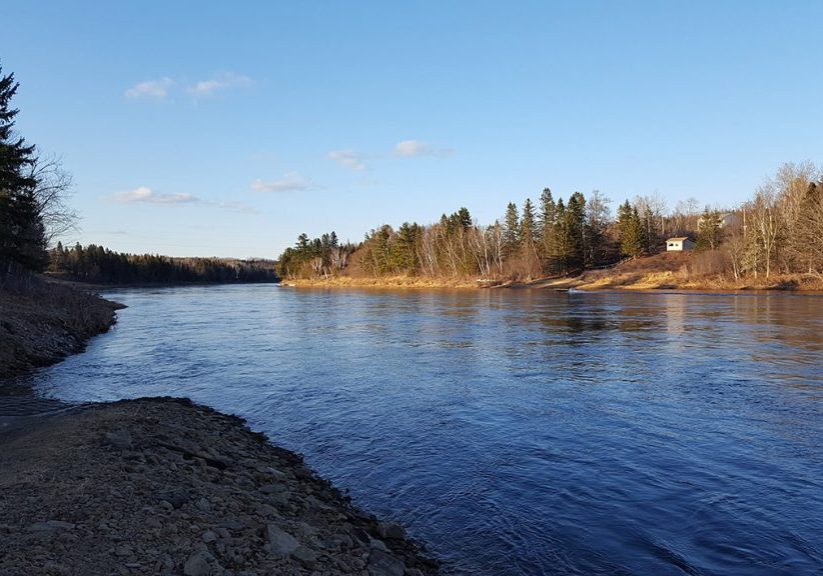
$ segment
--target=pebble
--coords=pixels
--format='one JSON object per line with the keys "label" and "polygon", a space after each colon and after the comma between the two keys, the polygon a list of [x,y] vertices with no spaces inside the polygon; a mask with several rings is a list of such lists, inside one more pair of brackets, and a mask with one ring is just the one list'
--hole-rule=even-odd
{"label": "pebble", "polygon": [[[269,445],[261,435],[249,432],[239,419],[176,400],[139,400],[103,405],[42,423],[39,430],[65,421],[67,427],[48,441],[48,460],[32,458],[18,466],[48,463],[49,484],[27,480],[44,477],[42,469],[16,470],[14,482],[7,482],[0,528],[0,574],[44,574],[47,561],[63,567],[51,574],[145,574],[199,576],[263,576],[268,574],[332,576],[356,575],[361,576],[434,576],[438,565],[420,555],[397,523],[380,523],[372,516],[353,507],[349,499],[308,469],[298,455]],[[31,520],[68,510],[74,523],[54,518],[31,524]],[[225,469],[210,465],[204,458],[229,462],[225,455],[231,455],[231,464]],[[162,446],[173,446],[199,452],[188,457]],[[139,439],[139,451],[133,451],[135,439]]]}

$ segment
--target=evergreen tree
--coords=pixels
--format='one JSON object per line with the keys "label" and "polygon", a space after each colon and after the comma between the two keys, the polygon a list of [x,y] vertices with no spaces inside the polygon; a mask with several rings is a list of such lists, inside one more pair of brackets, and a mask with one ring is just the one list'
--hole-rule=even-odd
{"label": "evergreen tree", "polygon": [[515,203],[510,202],[507,206],[504,225],[503,236],[503,247],[504,257],[508,258],[518,253],[520,246],[520,227],[518,211]]}
{"label": "evergreen tree", "polygon": [[19,111],[11,107],[11,101],[20,85],[14,79],[13,73],[3,76],[0,66],[0,260],[15,261],[26,267],[38,270],[42,270],[47,262],[45,232],[38,204],[34,192],[37,182],[35,178],[26,174],[26,168],[34,164],[34,146],[27,145],[24,139],[14,132],[14,120]]}
{"label": "evergreen tree", "polygon": [[718,248],[721,242],[722,236],[722,231],[720,215],[718,211],[712,211],[707,206],[698,222],[698,231],[696,245],[697,250],[712,250]]}
{"label": "evergreen tree", "polygon": [[543,263],[544,271],[549,271],[553,268],[551,259],[554,251],[555,237],[556,205],[549,188],[544,188],[541,195],[540,204],[539,222],[540,234],[540,248],[539,253]]}
{"label": "evergreen tree", "polygon": [[570,196],[566,206],[565,219],[563,229],[566,236],[565,242],[568,251],[567,260],[567,271],[577,271],[582,270],[584,263],[584,258],[586,247],[585,222],[585,197],[579,192],[575,192]]}
{"label": "evergreen tree", "polygon": [[527,198],[524,204],[520,224],[520,235],[521,243],[531,248],[537,243],[539,236],[533,205],[530,199]]}
{"label": "evergreen tree", "polygon": [[553,228],[553,245],[550,260],[552,264],[552,268],[551,272],[555,273],[564,274],[568,273],[571,249],[569,242],[569,235],[567,232],[567,208],[562,198],[558,198],[555,208],[555,222]]}
{"label": "evergreen tree", "polygon": [[619,229],[621,254],[625,256],[633,258],[642,254],[644,249],[644,241],[643,226],[636,208],[631,205],[627,199],[624,204],[620,206],[618,213],[618,225]]}

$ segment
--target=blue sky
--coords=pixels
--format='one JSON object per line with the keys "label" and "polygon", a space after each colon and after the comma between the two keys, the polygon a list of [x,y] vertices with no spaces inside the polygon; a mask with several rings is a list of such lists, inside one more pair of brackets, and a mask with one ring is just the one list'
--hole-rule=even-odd
{"label": "blue sky", "polygon": [[359,240],[371,227],[408,220],[428,223],[465,205],[482,224],[501,217],[507,202],[535,198],[546,185],[560,196],[599,189],[617,204],[636,195],[660,194],[671,207],[691,196],[708,205],[737,205],[785,161],[823,160],[823,43],[820,39],[823,1],[615,2],[486,2],[480,1],[390,2],[308,1],[294,2],[2,2],[0,64],[20,81],[18,129],[28,141],[59,157],[76,182],[72,204],[82,215],[81,230],[66,240],[98,243],[123,251],[207,256],[275,257],[303,231],[314,237],[334,229],[342,239]]}

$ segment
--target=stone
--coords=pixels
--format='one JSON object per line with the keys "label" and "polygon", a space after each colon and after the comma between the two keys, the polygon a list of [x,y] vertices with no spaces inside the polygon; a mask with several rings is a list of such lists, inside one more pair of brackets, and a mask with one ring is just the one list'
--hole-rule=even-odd
{"label": "stone", "polygon": [[60,530],[70,530],[75,528],[75,524],[56,520],[50,520],[42,522],[36,522],[29,526],[29,532],[50,532]]}
{"label": "stone", "polygon": [[384,551],[388,551],[387,547],[383,541],[378,539],[372,539],[370,542],[370,546],[372,549],[376,549]]}
{"label": "stone", "polygon": [[195,504],[196,508],[202,512],[206,512],[211,510],[211,505],[208,499],[202,496]]}
{"label": "stone", "polygon": [[405,564],[400,560],[388,553],[378,549],[372,549],[369,559],[368,568],[369,576],[404,576],[406,569]]}
{"label": "stone", "polygon": [[269,550],[272,554],[285,556],[290,554],[296,550],[300,545],[297,539],[290,534],[284,531],[274,524],[267,525],[267,534]]}
{"label": "stone", "polygon": [[404,529],[398,524],[387,522],[382,522],[378,524],[377,531],[380,537],[384,539],[393,539],[400,540],[405,537]]}
{"label": "stone", "polygon": [[172,490],[158,495],[158,497],[161,501],[161,506],[163,501],[170,503],[175,510],[180,508],[191,499],[191,495],[188,491],[182,490]]}
{"label": "stone", "polygon": [[310,569],[313,568],[317,560],[317,556],[315,552],[309,548],[301,545],[294,550],[291,555],[298,560],[305,566]]}
{"label": "stone", "polygon": [[130,433],[126,430],[121,429],[109,432],[106,433],[104,437],[105,443],[119,450],[130,450],[134,447]]}
{"label": "stone", "polygon": [[185,576],[208,576],[211,570],[210,561],[214,560],[212,555],[207,552],[202,550],[194,553],[185,562],[183,571]]}
{"label": "stone", "polygon": [[260,487],[259,491],[264,494],[273,494],[280,493],[286,491],[286,487],[281,484],[268,484]]}
{"label": "stone", "polygon": [[206,543],[208,543],[216,541],[218,537],[216,533],[212,531],[208,530],[210,531],[206,531],[201,534],[201,540]]}

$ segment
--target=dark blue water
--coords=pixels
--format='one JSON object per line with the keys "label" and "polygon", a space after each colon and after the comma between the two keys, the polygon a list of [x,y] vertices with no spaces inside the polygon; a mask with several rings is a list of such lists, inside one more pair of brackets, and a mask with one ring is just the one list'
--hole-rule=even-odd
{"label": "dark blue water", "polygon": [[350,492],[358,503],[374,513],[400,521],[444,560],[447,574],[803,575],[823,573],[823,298],[777,295],[561,294],[544,291],[389,292],[302,291],[266,285],[116,292],[108,296],[127,304],[114,331],[94,340],[87,352],[37,374],[34,383],[41,394],[71,401],[105,400],[150,395],[182,395],[243,416],[278,443],[304,453],[311,466]]}

